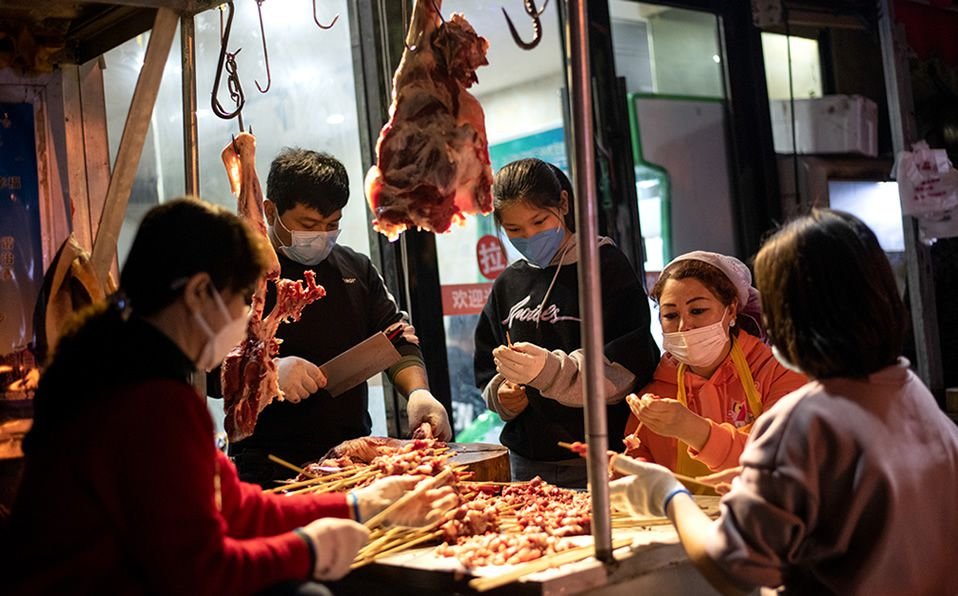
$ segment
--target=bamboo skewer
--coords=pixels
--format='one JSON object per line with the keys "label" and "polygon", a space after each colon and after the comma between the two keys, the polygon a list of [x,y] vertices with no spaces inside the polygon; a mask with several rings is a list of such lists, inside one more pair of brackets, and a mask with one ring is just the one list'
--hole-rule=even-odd
{"label": "bamboo skewer", "polygon": [[[511,571],[492,577],[477,578],[470,581],[468,586],[479,592],[483,592],[506,585],[518,580],[527,575],[562,565],[579,561],[594,556],[594,547],[590,544],[549,555],[522,565]],[[612,546],[614,550],[632,544],[632,538],[615,540]]]}
{"label": "bamboo skewer", "polygon": [[269,454],[268,457],[269,460],[274,462],[291,470],[295,471],[300,474],[315,478],[316,476],[312,474],[307,472],[302,468],[284,460],[272,454]]}
{"label": "bamboo skewer", "polygon": [[[701,481],[693,477],[675,472],[672,473],[674,477],[681,482],[685,483],[689,483],[714,489],[713,485]],[[566,442],[560,442],[557,443],[561,447],[572,450],[573,444]]]}

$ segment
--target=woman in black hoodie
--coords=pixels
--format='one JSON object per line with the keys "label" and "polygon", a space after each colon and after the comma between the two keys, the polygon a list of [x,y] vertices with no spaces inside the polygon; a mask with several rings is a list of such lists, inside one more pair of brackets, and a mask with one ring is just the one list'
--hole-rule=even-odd
{"label": "woman in black hoodie", "polygon": [[[509,448],[514,480],[527,480],[537,475],[559,486],[584,487],[586,483],[586,462],[558,446],[558,442],[584,441],[584,393],[578,293],[576,241],[571,183],[561,170],[539,159],[522,159],[504,166],[496,175],[493,187],[495,217],[513,245],[525,258],[512,264],[497,278],[476,329],[475,377],[488,406],[506,421],[500,440]],[[599,237],[605,350],[605,377],[609,447],[617,452],[629,412],[624,396],[650,380],[660,354],[649,332],[650,316],[647,298],[626,256],[607,238]]]}

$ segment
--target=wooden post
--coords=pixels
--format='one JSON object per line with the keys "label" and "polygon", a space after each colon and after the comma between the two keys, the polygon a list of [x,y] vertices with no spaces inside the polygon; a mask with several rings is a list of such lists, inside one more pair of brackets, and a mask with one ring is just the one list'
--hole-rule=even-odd
{"label": "wooden post", "polygon": [[116,245],[125,214],[163,73],[179,19],[176,13],[169,9],[160,8],[157,12],[143,64],[134,92],[121,139],[116,160],[92,249],[92,266],[99,280],[104,284],[116,255]]}

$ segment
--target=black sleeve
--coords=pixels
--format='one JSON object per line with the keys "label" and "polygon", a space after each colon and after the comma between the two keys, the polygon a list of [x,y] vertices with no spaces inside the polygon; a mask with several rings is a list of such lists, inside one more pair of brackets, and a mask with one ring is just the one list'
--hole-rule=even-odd
{"label": "black sleeve", "polygon": [[[367,292],[367,304],[370,327],[367,331],[367,337],[379,332],[400,321],[408,322],[408,316],[398,308],[398,304],[386,287],[383,278],[372,262],[366,259],[367,270],[365,277]],[[422,355],[420,347],[401,338],[394,343],[401,356],[413,356],[422,361]]]}
{"label": "black sleeve", "polygon": [[625,367],[636,375],[636,387],[641,387],[649,382],[658,363],[660,354],[650,331],[650,314],[647,297],[631,265],[623,253],[614,246],[608,245],[601,249],[601,265],[605,352],[608,359]]}

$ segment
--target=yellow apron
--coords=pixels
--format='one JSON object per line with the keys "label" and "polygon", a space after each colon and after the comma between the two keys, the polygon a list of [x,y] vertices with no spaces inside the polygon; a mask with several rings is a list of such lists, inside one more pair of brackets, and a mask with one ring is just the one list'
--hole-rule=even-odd
{"label": "yellow apron", "polygon": [[[762,413],[762,402],[743,351],[733,336],[731,341],[732,345],[730,354],[738,376],[744,388],[748,405],[754,419]],[[696,477],[714,473],[705,464],[691,457],[688,452],[689,447],[687,443],[677,440],[677,455],[675,472],[689,476]],[[683,406],[688,407],[685,383],[686,364],[682,363],[678,368],[677,382],[678,386],[677,399]],[[751,424],[743,428],[748,429]]]}

